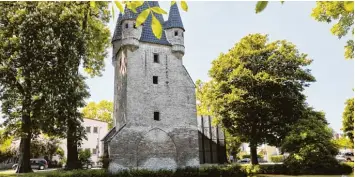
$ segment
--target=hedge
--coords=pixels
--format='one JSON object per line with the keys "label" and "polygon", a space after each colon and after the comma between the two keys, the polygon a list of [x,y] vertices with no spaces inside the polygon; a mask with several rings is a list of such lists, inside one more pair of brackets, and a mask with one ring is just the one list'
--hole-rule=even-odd
{"label": "hedge", "polygon": [[[251,158],[251,155],[249,154],[244,155],[242,157],[243,159],[247,158]],[[258,158],[263,158],[263,156],[261,155],[257,155]]]}
{"label": "hedge", "polygon": [[276,155],[269,157],[271,158],[271,162],[278,163],[283,161],[284,160],[284,156],[282,155]]}
{"label": "hedge", "polygon": [[203,169],[193,168],[179,169],[174,172],[169,170],[152,171],[144,170],[139,170],[123,171],[115,174],[111,174],[104,170],[80,170],[64,172],[57,172],[46,175],[48,177],[106,177],[232,177],[230,176],[237,177],[247,177],[246,172],[242,170],[240,166],[234,166],[212,167]]}
{"label": "hedge", "polygon": [[353,166],[348,165],[348,164],[343,163],[336,166],[332,168],[327,168],[311,167],[303,169],[289,167],[288,169],[284,164],[264,165],[258,165],[258,169],[257,173],[260,174],[273,174],[294,175],[338,175],[351,174],[353,171]]}

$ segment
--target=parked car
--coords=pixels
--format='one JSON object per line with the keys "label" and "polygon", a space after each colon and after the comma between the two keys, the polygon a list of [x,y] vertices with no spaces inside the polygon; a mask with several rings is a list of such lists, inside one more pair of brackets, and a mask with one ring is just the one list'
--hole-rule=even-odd
{"label": "parked car", "polygon": [[[48,168],[48,163],[45,159],[39,158],[37,159],[30,159],[31,170],[32,169],[34,169],[43,170]],[[18,166],[17,162],[16,165],[15,163],[12,167],[12,169],[16,170]]]}
{"label": "parked car", "polygon": [[354,161],[354,154],[351,152],[346,152],[348,153],[344,153],[343,156],[346,160],[347,161]]}
{"label": "parked car", "polygon": [[250,158],[246,158],[242,159],[237,161],[239,163],[250,163]]}
{"label": "parked car", "polygon": [[88,162],[84,162],[82,165],[82,168],[85,169],[91,169],[92,168],[94,163],[91,161],[86,161]]}
{"label": "parked car", "polygon": [[337,155],[335,156],[337,157],[335,157],[337,161],[342,162],[346,161],[345,157],[343,156],[345,155],[339,154]]}

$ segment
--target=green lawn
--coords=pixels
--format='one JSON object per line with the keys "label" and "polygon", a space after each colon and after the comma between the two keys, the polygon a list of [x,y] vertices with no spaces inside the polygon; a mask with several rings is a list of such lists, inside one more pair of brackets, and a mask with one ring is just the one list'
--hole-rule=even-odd
{"label": "green lawn", "polygon": [[[0,177],[44,177],[49,174],[55,173],[55,172],[59,173],[58,172],[57,170],[47,171],[37,171],[33,173],[19,174],[15,174],[15,171],[13,170],[2,170],[4,171],[0,171]],[[257,177],[354,177],[354,174],[348,175],[343,175],[345,176],[339,175],[303,175],[299,176],[281,175],[266,175],[262,174],[264,175],[257,175]],[[68,171],[64,172],[59,172],[60,173],[72,173],[73,171],[72,172]]]}
{"label": "green lawn", "polygon": [[305,175],[297,176],[281,175],[258,175],[258,177],[354,177],[354,174],[350,174],[352,175],[343,175],[345,176],[339,175]]}

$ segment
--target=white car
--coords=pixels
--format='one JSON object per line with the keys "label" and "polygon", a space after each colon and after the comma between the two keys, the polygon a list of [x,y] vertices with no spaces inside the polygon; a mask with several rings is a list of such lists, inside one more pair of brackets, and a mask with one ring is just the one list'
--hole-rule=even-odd
{"label": "white car", "polygon": [[335,157],[337,161],[342,162],[344,162],[348,160],[341,154],[337,154],[339,155],[335,155],[337,156]]}

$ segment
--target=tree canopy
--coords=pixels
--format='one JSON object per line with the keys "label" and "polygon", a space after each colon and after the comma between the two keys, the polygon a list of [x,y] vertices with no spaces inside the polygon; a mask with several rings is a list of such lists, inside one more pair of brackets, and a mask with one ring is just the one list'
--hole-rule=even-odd
{"label": "tree canopy", "polygon": [[103,100],[97,103],[93,102],[89,102],[83,109],[82,111],[83,115],[85,118],[94,119],[100,120],[108,123],[108,125],[109,129],[113,127],[114,124],[113,119],[113,102],[105,100]]}
{"label": "tree canopy", "polygon": [[315,81],[309,70],[304,68],[311,63],[306,54],[300,53],[292,43],[285,41],[279,41],[269,42],[267,36],[268,35],[252,34],[241,39],[228,53],[220,55],[217,59],[213,61],[209,74],[212,80],[205,84],[198,83],[198,89],[204,90],[200,102],[202,102],[202,109],[211,113],[220,120],[231,135],[240,137],[241,141],[250,143],[253,164],[257,164],[256,152],[256,148],[258,144],[267,143],[273,145],[279,145],[290,129],[292,124],[298,120],[304,109],[304,105],[305,97],[302,92],[309,83]]}
{"label": "tree canopy", "polygon": [[89,2],[1,2],[0,11],[0,39],[5,42],[0,43],[0,98],[5,119],[4,125],[7,133],[21,137],[20,149],[20,156],[18,172],[26,172],[31,171],[29,164],[31,139],[42,132],[62,135],[65,131],[69,144],[72,149],[68,151],[68,163],[71,157],[77,157],[77,140],[84,135],[80,128],[81,115],[77,108],[85,106],[84,100],[88,95],[84,79],[79,73],[79,66],[83,66],[84,70],[91,76],[99,75],[104,66],[104,59],[107,54],[106,49],[109,45],[110,34],[107,25],[109,14],[107,2],[97,2],[96,8],[91,8]]}
{"label": "tree canopy", "polygon": [[346,100],[346,105],[343,113],[342,122],[342,129],[346,136],[351,140],[352,144],[354,144],[354,98],[353,98]]}

